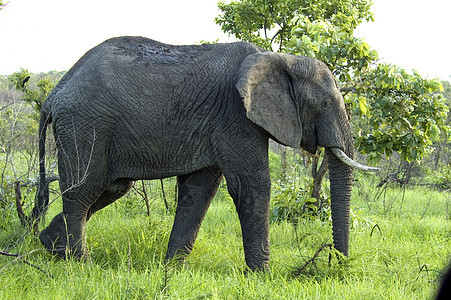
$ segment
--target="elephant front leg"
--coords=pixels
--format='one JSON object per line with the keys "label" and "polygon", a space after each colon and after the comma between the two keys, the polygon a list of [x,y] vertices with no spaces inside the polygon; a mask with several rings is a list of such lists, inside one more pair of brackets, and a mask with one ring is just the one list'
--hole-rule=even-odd
{"label": "elephant front leg", "polygon": [[214,168],[200,170],[189,174],[178,177],[179,193],[178,201],[175,218],[169,241],[166,258],[168,260],[179,254],[183,258],[191,252],[200,227],[206,212],[216,192],[222,178],[221,170]]}
{"label": "elephant front leg", "polygon": [[271,185],[269,173],[265,176],[256,176],[252,179],[248,178],[243,178],[232,176],[230,178],[226,176],[229,192],[234,200],[235,205],[239,216],[242,232],[244,250],[246,263],[251,270],[269,270],[268,264],[270,257],[269,224],[269,216],[270,194]]}

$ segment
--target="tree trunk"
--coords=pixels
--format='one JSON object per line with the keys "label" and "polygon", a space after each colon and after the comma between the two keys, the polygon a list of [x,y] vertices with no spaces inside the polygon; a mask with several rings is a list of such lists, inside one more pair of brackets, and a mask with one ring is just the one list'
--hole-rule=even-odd
{"label": "tree trunk", "polygon": [[323,159],[318,169],[318,165],[320,158],[319,152],[318,151],[314,158],[313,157],[312,169],[313,187],[312,194],[311,196],[317,200],[314,204],[318,209],[320,207],[321,199],[321,195],[322,181],[326,173],[328,165],[327,163],[327,159],[325,156]]}

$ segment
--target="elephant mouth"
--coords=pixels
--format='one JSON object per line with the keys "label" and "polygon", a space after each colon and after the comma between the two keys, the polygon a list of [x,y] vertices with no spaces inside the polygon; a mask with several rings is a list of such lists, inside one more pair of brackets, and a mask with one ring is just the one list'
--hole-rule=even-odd
{"label": "elephant mouth", "polygon": [[355,161],[345,154],[344,151],[339,148],[334,147],[330,147],[332,148],[329,148],[336,157],[342,162],[352,168],[358,170],[366,172],[373,172],[381,170],[379,169],[381,168],[374,167],[370,167],[359,163]]}
{"label": "elephant mouth", "polygon": [[315,143],[301,143],[301,145],[300,145],[303,149],[307,151],[313,155],[315,155],[317,151],[317,144]]}
{"label": "elephant mouth", "polygon": [[316,154],[318,146],[319,145],[318,140],[316,126],[312,126],[309,131],[307,131],[303,133],[303,137],[301,140],[300,147],[306,151],[314,155]]}

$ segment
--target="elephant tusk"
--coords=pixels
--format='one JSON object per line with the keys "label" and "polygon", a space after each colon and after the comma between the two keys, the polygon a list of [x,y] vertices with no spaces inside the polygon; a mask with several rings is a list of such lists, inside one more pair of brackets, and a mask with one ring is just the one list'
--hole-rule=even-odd
{"label": "elephant tusk", "polygon": [[376,167],[371,167],[363,165],[353,160],[346,155],[341,149],[337,148],[330,148],[330,149],[337,158],[345,164],[355,169],[362,171],[369,172],[373,172],[378,171],[381,169]]}

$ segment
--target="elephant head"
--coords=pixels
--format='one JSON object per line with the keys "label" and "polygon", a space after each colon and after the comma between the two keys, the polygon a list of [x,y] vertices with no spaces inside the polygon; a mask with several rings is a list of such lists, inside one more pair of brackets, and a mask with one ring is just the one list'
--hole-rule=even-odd
{"label": "elephant head", "polygon": [[249,55],[242,64],[238,76],[238,82],[236,86],[244,102],[247,117],[265,130],[277,141],[285,145],[297,148],[301,147],[314,154],[319,146],[325,147],[329,164],[331,191],[331,203],[333,223],[333,233],[335,248],[347,256],[349,249],[349,215],[352,184],[352,169],[357,168],[361,170],[371,171],[376,169],[363,166],[353,161],[353,144],[350,126],[343,98],[338,88],[334,77],[325,64],[317,60],[305,57],[268,52],[262,52]]}

